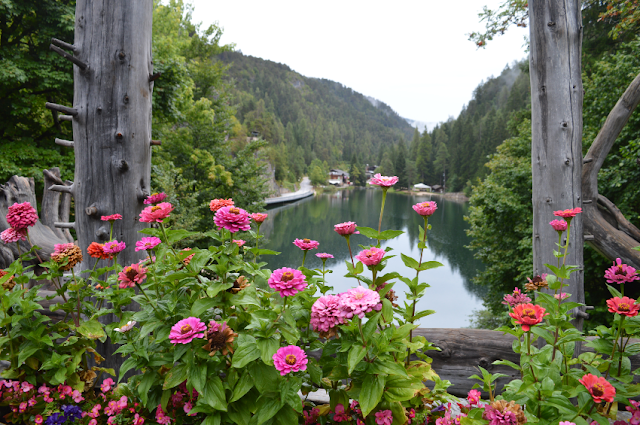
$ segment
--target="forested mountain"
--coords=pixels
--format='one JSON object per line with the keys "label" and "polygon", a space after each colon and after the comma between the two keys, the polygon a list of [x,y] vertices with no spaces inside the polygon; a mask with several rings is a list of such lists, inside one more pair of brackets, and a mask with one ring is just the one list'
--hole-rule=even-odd
{"label": "forested mountain", "polygon": [[339,83],[328,80],[304,77],[283,64],[244,55],[240,52],[224,52],[217,57],[223,63],[230,66],[227,71],[232,101],[236,108],[236,117],[240,125],[232,136],[248,135],[255,131],[270,143],[277,155],[272,156],[276,162],[277,180],[299,178],[315,158],[331,166],[350,161],[354,153],[362,163],[375,163],[382,148],[394,145],[401,137],[410,137],[414,130],[409,124],[386,104],[366,97]]}

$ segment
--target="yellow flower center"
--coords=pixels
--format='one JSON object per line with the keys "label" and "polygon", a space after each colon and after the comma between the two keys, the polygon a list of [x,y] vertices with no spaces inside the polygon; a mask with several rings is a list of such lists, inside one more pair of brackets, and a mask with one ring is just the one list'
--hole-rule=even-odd
{"label": "yellow flower center", "polygon": [[285,282],[287,282],[293,280],[294,276],[295,275],[291,272],[284,272],[282,275],[281,280]]}
{"label": "yellow flower center", "polygon": [[622,265],[618,265],[618,267],[616,271],[615,272],[616,275],[621,275],[626,276],[627,274],[625,270],[624,270]]}
{"label": "yellow flower center", "polygon": [[288,354],[285,358],[285,362],[290,365],[294,365],[295,364],[297,360],[296,356],[292,354]]}
{"label": "yellow flower center", "polygon": [[601,383],[597,383],[595,384],[594,384],[591,390],[592,395],[596,397],[600,397],[604,395],[605,391],[604,392],[604,387]]}
{"label": "yellow flower center", "polygon": [[191,325],[187,324],[181,327],[181,333],[184,334],[185,334],[191,331],[192,329]]}
{"label": "yellow flower center", "polygon": [[622,311],[626,312],[630,311],[630,307],[628,303],[620,303],[618,306],[618,311]]}
{"label": "yellow flower center", "polygon": [[429,202],[425,202],[420,205],[425,208],[426,208],[430,207],[430,203]]}
{"label": "yellow flower center", "polygon": [[229,213],[235,214],[239,214],[240,212],[239,208],[230,208],[229,211]]}
{"label": "yellow flower center", "polygon": [[535,310],[533,309],[527,308],[522,310],[522,317],[528,317],[526,318],[536,319],[536,317]]}
{"label": "yellow flower center", "polygon": [[161,207],[159,206],[154,206],[151,208],[151,212],[154,212],[161,209]]}
{"label": "yellow flower center", "polygon": [[303,239],[303,241],[306,245],[307,244],[311,242],[310,239]]}
{"label": "yellow flower center", "polygon": [[362,293],[358,293],[353,297],[358,300],[359,300],[363,298],[364,294]]}

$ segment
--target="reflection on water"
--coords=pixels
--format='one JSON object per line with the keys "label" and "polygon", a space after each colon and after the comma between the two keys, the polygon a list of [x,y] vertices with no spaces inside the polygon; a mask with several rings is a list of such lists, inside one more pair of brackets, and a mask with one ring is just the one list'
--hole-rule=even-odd
{"label": "reflection on water", "polygon": [[[309,252],[305,266],[312,268],[320,268],[323,262],[314,255],[318,252],[328,252],[336,258],[327,261],[327,267],[334,271],[327,275],[327,283],[334,287],[336,294],[357,285],[357,280],[343,277],[347,272],[345,260],[349,260],[349,251],[344,238],[333,231],[333,225],[347,221],[353,221],[360,225],[377,229],[382,195],[380,189],[359,189],[355,188],[308,198],[299,202],[269,210],[269,218],[261,228],[266,237],[264,247],[283,253],[278,256],[264,256],[263,260],[268,262],[271,269],[286,267],[298,268],[301,264],[303,252],[293,244],[293,240],[307,238],[319,241],[319,248]],[[436,310],[436,314],[421,319],[420,326],[425,327],[455,328],[469,326],[468,316],[473,309],[481,307],[482,288],[473,285],[471,279],[481,265],[464,246],[470,242],[464,231],[467,226],[462,217],[467,211],[467,205],[433,197],[439,208],[429,221],[433,228],[428,234],[428,250],[425,250],[424,261],[438,260],[445,266],[421,273],[421,281],[431,285],[418,305],[418,310],[429,309]],[[394,240],[382,242],[382,247],[391,246],[396,257],[389,259],[385,273],[395,271],[412,278],[414,272],[405,266],[400,257],[400,252],[418,259],[419,255],[418,243],[419,227],[424,220],[410,208],[413,204],[429,200],[429,195],[413,195],[389,193],[386,201],[382,229],[404,230],[404,234]],[[354,257],[361,249],[359,245],[368,245],[375,242],[361,235],[352,235],[351,240]],[[397,282],[394,288],[399,297],[398,303],[405,301],[401,294],[407,289],[402,282]]]}

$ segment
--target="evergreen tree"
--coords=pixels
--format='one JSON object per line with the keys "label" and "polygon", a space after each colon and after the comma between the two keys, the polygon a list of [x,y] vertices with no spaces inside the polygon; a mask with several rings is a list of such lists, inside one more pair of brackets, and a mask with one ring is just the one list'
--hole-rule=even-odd
{"label": "evergreen tree", "polygon": [[399,179],[398,183],[398,187],[404,188],[409,186],[409,182],[407,170],[407,149],[405,143],[404,138],[400,138],[395,150],[395,163],[394,163],[396,175],[397,175]]}
{"label": "evergreen tree", "polygon": [[357,158],[355,153],[352,155],[349,172],[350,176],[350,181],[356,186],[360,187],[365,186],[366,182],[366,178],[364,168]]}
{"label": "evergreen tree", "polygon": [[[449,157],[448,149],[444,143],[440,143],[435,157],[434,164],[434,170],[440,177],[446,174]],[[444,178],[442,182],[443,186],[445,183]]]}
{"label": "evergreen tree", "polygon": [[419,140],[418,149],[416,155],[415,166],[417,174],[421,183],[429,182],[432,156],[432,150],[431,135],[425,130]]}

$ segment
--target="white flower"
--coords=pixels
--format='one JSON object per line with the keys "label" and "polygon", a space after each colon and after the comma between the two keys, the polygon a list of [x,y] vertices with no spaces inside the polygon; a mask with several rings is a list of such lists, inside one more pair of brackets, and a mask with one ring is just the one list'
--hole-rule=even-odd
{"label": "white flower", "polygon": [[115,328],[114,331],[122,333],[126,332],[130,330],[135,326],[137,322],[135,321],[130,321],[125,325],[121,327],[123,328]]}

